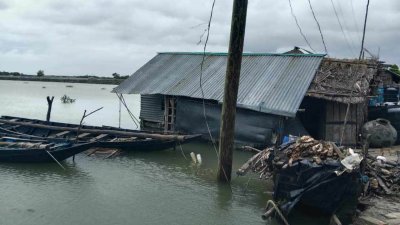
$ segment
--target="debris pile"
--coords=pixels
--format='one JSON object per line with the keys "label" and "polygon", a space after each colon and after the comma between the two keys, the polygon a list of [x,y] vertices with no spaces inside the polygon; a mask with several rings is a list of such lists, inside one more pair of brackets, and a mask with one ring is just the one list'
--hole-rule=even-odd
{"label": "debris pile", "polygon": [[[278,149],[268,148],[258,153],[245,163],[237,172],[238,175],[244,175],[250,170],[260,174],[260,178],[266,179],[271,177],[274,168],[279,169],[284,169],[291,165],[298,160],[307,159],[311,162],[318,164],[322,164],[325,160],[340,160],[345,158],[345,154],[332,142],[316,140],[309,136],[302,136],[295,141],[282,145]],[[273,157],[274,150],[278,154]]]}
{"label": "debris pile", "polygon": [[366,162],[366,169],[364,173],[363,179],[364,183],[364,196],[372,195],[376,195],[380,196],[385,195],[400,195],[400,167],[398,163],[387,161],[385,157],[379,156],[376,158],[369,156]]}

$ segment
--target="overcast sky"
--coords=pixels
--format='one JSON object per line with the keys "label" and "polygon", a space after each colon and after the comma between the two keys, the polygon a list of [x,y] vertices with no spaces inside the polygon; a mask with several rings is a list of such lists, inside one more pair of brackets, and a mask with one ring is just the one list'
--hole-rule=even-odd
{"label": "overcast sky", "polygon": [[[198,43],[208,21],[212,0],[0,0],[0,71],[16,71],[34,75],[41,68],[46,74],[65,75],[83,75],[87,74],[109,76],[114,72],[130,75],[159,52],[168,51],[202,51],[205,36],[200,45]],[[290,12],[288,0],[249,0],[245,45],[245,52],[282,52],[298,45],[310,50],[300,33]],[[333,0],[344,32],[342,33],[330,0],[311,0],[317,17],[320,23],[330,57],[354,58],[359,55],[366,0]],[[371,0],[365,45],[371,53],[377,54],[380,48],[380,58],[386,62],[400,64],[400,0]],[[215,8],[207,51],[226,52],[228,48],[232,0],[216,0]],[[312,16],[307,0],[292,0],[294,12],[304,33],[317,53],[325,53],[317,26]]]}

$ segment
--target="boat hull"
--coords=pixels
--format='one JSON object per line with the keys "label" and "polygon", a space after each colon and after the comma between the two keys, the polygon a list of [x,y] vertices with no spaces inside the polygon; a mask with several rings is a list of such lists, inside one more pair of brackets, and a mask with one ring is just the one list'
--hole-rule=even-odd
{"label": "boat hull", "polygon": [[62,161],[70,157],[86,150],[91,147],[91,144],[76,144],[69,147],[54,149],[55,150],[38,149],[32,148],[34,149],[12,148],[0,148],[0,162],[24,163],[35,163],[52,162],[56,161],[52,157],[52,156],[58,161]]}
{"label": "boat hull", "polygon": [[[130,140],[125,136],[107,135],[100,139],[95,139],[96,135],[90,135],[83,138],[79,138],[77,142],[91,142],[93,147],[110,148],[115,148],[127,151],[151,151],[164,150],[172,148],[179,144],[183,144],[200,138],[200,135],[185,135],[185,139],[180,141],[171,139],[142,138],[138,138]],[[6,120],[19,120],[17,121],[27,123],[27,125],[18,125],[16,129],[15,126],[6,124],[0,126],[0,132],[7,132],[11,135],[17,135],[23,138],[25,134],[28,137],[34,136],[35,137],[51,141],[56,140],[76,140],[77,134],[76,132],[70,132],[56,138],[54,137],[58,133],[63,133],[59,130],[51,130],[29,126],[29,124],[34,124],[49,125],[55,127],[61,127],[78,128],[80,125],[55,122],[48,122],[40,120],[15,117],[5,116],[0,117]],[[87,126],[83,124],[82,129],[111,130],[125,132],[129,132],[133,134],[138,133],[136,134],[144,133],[143,131],[124,129],[112,127]],[[83,132],[78,133],[82,134]]]}

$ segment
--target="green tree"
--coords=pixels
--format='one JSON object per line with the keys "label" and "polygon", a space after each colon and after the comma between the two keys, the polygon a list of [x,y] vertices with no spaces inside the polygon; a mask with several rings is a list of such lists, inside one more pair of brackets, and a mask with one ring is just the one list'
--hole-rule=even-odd
{"label": "green tree", "polygon": [[113,73],[112,76],[116,79],[120,78],[120,74],[116,73]]}
{"label": "green tree", "polygon": [[396,64],[392,64],[394,65],[390,65],[392,66],[388,69],[391,71],[398,74],[399,75],[400,75],[400,71],[398,66]]}
{"label": "green tree", "polygon": [[39,70],[37,73],[37,76],[41,77],[45,75],[43,70]]}

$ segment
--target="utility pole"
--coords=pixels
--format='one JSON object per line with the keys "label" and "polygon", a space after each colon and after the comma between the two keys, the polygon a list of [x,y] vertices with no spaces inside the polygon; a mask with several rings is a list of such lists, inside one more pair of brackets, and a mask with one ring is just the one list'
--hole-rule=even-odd
{"label": "utility pole", "polygon": [[366,29],[367,20],[368,16],[368,12],[369,8],[370,0],[367,1],[366,10],[364,23],[363,32],[361,47],[359,58],[360,61],[363,58],[364,44]]}
{"label": "utility pole", "polygon": [[236,107],[240,76],[245,31],[247,8],[248,0],[234,0],[233,7],[230,38],[226,74],[225,78],[224,95],[221,118],[219,147],[218,180],[222,182],[230,182],[231,178],[233,153],[233,145],[234,139]]}

